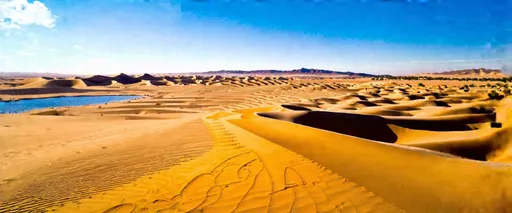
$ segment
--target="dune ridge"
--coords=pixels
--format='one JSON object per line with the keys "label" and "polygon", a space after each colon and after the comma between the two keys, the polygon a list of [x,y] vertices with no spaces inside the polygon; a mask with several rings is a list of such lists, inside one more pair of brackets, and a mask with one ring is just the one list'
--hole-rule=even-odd
{"label": "dune ridge", "polygon": [[234,76],[228,77],[217,75],[206,76],[204,75],[155,76],[147,73],[141,76],[133,76],[122,73],[113,77],[107,76],[97,75],[89,77],[76,77],[68,79],[50,78],[36,78],[30,79],[17,83],[15,87],[24,88],[66,87],[81,88],[99,86],[113,86],[126,85],[135,86],[139,85],[152,86],[192,85],[228,85],[240,87],[250,86],[271,85],[277,85],[288,84],[289,78],[285,77],[256,77],[250,76],[240,77]]}
{"label": "dune ridge", "polygon": [[[104,187],[64,199],[65,192],[54,193],[50,198],[34,196],[30,188],[37,187],[44,189],[44,183],[53,183],[50,175],[31,185],[8,201],[8,207],[1,206],[0,212],[15,208],[21,211],[29,209],[68,212],[303,212],[511,212],[512,179],[510,165],[512,157],[511,139],[512,115],[509,111],[512,100],[505,91],[511,87],[502,84],[475,86],[398,83],[300,80],[294,80],[282,85],[267,84],[239,87],[231,85],[204,85],[176,87],[146,87],[153,81],[173,80],[145,75],[117,78],[131,83],[135,77],[141,80],[125,87],[134,91],[152,93],[143,98],[121,103],[68,108],[50,109],[28,112],[24,115],[36,120],[40,117],[102,118],[113,121],[145,122],[149,125],[178,121],[184,118],[200,118],[213,138],[212,147],[189,140],[193,153],[208,147],[206,154],[152,169],[152,164],[143,162],[136,163],[147,173],[120,177],[112,184],[102,185],[79,174],[85,174],[68,168],[71,164],[60,164],[61,173],[51,173],[60,178],[75,177]],[[175,132],[193,134],[198,127],[189,126],[178,129],[170,129],[148,137],[136,148],[148,147],[146,153],[163,147],[167,140],[181,140],[177,137],[168,137]],[[109,146],[110,155],[99,155],[95,165],[114,156],[131,156]],[[202,82],[200,76],[175,79],[173,83]],[[88,189],[73,183],[68,183],[67,188]],[[254,83],[255,79],[245,76],[240,82]],[[168,158],[163,151],[150,159]],[[123,170],[118,167],[110,167],[109,175]],[[227,78],[214,76],[210,81],[221,81]],[[261,81],[272,81],[264,76]]]}
{"label": "dune ridge", "polygon": [[[140,179],[135,183],[136,187],[144,190],[139,190],[127,185],[102,196],[81,201],[79,205],[67,205],[55,211],[77,211],[76,206],[82,211],[118,211],[126,209],[133,211],[219,212],[246,211],[263,211],[276,212],[291,211],[322,212],[335,210],[340,211],[348,211],[355,210],[366,211],[379,209],[383,212],[402,212],[357,184],[350,182],[315,163],[264,140],[227,123],[220,119],[234,114],[215,113],[204,120],[215,138],[215,150],[195,160],[176,167],[171,170]],[[107,201],[126,193],[135,194],[123,203],[110,207]],[[177,180],[182,182],[174,186],[166,184],[174,181],[162,181],[186,173],[190,174],[191,179]],[[137,200],[139,196],[144,196],[144,191],[153,189],[160,189],[148,199]],[[283,160],[279,161],[272,157],[276,154],[281,155]],[[348,191],[352,193],[342,193]]]}
{"label": "dune ridge", "polygon": [[[288,122],[284,123],[257,116],[246,115],[246,119],[232,120],[231,122],[247,130],[316,161],[349,179],[365,186],[385,200],[410,212],[462,212],[466,211],[507,212],[511,210],[507,204],[512,198],[503,196],[502,191],[512,190],[512,179],[501,174],[512,172],[508,165],[489,164],[434,154],[420,150],[405,149],[401,147],[378,143],[352,137],[348,137],[327,132],[319,132],[307,127],[296,126]],[[474,187],[477,183],[485,182],[487,186]],[[301,132],[301,134],[290,134],[290,132]],[[378,176],[379,182],[374,178]],[[464,176],[464,180],[458,179]]]}

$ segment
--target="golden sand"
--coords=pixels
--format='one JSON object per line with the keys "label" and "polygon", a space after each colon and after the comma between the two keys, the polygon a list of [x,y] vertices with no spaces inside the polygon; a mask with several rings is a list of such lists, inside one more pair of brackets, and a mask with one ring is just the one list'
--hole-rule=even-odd
{"label": "golden sand", "polygon": [[[7,151],[2,154],[4,181],[0,188],[8,197],[1,200],[0,213],[43,209],[60,212],[429,212],[512,212],[512,182],[510,136],[512,123],[510,110],[512,99],[492,100],[486,94],[491,90],[501,88],[473,87],[467,91],[454,84],[418,86],[414,84],[384,83],[317,82],[305,81],[284,84],[237,87],[233,85],[184,87],[170,86],[144,88],[139,85],[123,91],[138,94],[152,94],[145,98],[128,102],[101,105],[33,111],[18,115],[2,115],[2,124],[13,131],[0,131],[0,138],[15,140],[10,143],[0,143]],[[501,122],[501,128],[491,128],[491,122]],[[51,123],[45,131],[40,125]],[[18,98],[34,95],[27,93]]]}

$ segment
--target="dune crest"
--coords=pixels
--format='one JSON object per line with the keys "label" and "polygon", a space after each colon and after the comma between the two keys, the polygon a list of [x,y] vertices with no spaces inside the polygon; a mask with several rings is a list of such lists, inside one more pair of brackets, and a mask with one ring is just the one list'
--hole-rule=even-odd
{"label": "dune crest", "polygon": [[[106,194],[81,201],[78,206],[71,204],[55,210],[64,212],[69,211],[119,211],[124,208],[133,211],[162,211],[191,212],[195,211],[208,212],[240,212],[261,211],[268,212],[298,211],[313,212],[338,211],[369,211],[402,212],[401,210],[387,203],[361,186],[335,174],[319,165],[298,155],[261,138],[228,123],[222,119],[237,114],[213,114],[205,119],[206,125],[210,128],[215,140],[215,148],[209,153],[193,161],[179,165],[170,170],[139,179],[133,184],[118,188]],[[129,199],[125,199],[123,203],[109,206],[109,200],[117,200],[116,196],[122,196],[127,193],[132,194]],[[173,180],[173,177],[179,177],[186,173],[188,177]],[[276,154],[282,157],[279,159],[273,158]],[[144,191],[151,192],[147,195]]]}
{"label": "dune crest", "polygon": [[[45,85],[49,82],[82,81],[97,94],[127,92],[139,94],[141,98],[124,102],[78,107],[43,109],[5,117],[7,131],[0,132],[0,138],[13,138],[20,147],[12,147],[13,143],[0,145],[16,151],[2,152],[3,160],[24,169],[27,154],[44,163],[45,156],[36,153],[28,141],[38,141],[46,153],[58,154],[56,148],[73,152],[77,156],[51,161],[55,164],[40,166],[42,173],[23,173],[7,165],[3,171],[20,174],[10,186],[27,183],[0,205],[0,211],[31,209],[68,212],[317,212],[511,212],[512,177],[510,165],[512,161],[512,116],[509,109],[512,105],[508,84],[457,85],[381,82],[357,79],[344,81],[247,76],[155,76],[148,74],[133,76],[121,74],[113,77],[100,76],[72,79],[32,79],[27,82]],[[32,131],[33,138],[12,137],[16,132]],[[89,149],[96,145],[99,150],[75,153],[75,148]],[[68,135],[58,133],[59,128],[71,128]],[[40,123],[51,121],[48,129],[40,129]],[[67,183],[50,191],[46,185],[55,186]],[[210,133],[212,140],[197,137],[208,137]],[[87,94],[86,89],[76,89]]]}

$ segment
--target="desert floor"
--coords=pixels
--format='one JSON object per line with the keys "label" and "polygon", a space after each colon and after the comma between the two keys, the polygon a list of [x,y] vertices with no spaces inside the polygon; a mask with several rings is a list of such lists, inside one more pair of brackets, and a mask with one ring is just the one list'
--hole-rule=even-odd
{"label": "desert floor", "polygon": [[[73,81],[63,83],[40,80],[8,81],[0,89],[0,96],[3,100],[70,95],[132,94],[144,96],[135,100],[97,105],[36,110],[20,114],[0,115],[0,212],[26,212],[30,210],[68,212],[374,212],[512,212],[512,150],[510,141],[512,136],[512,98],[492,99],[487,94],[494,89],[499,95],[507,86],[477,82],[470,86],[471,82],[425,82],[420,86],[417,81],[326,80],[254,80],[250,82],[202,84],[155,86],[151,84],[124,86],[84,86]],[[502,125],[492,127],[497,122]]]}

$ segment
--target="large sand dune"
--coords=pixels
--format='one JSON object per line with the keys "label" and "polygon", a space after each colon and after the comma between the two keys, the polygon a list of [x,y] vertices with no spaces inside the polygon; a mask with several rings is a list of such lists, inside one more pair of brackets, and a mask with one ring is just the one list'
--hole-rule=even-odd
{"label": "large sand dune", "polygon": [[41,78],[40,78],[28,83],[21,86],[19,87],[24,88],[57,88],[61,87],[68,88],[83,88],[87,87],[87,84],[82,81],[83,80],[75,79],[53,79],[49,80]]}
{"label": "large sand dune", "polygon": [[[446,85],[432,84],[417,86],[405,83],[373,83],[368,80],[341,81],[292,80],[269,77],[175,76],[158,77],[147,74],[140,76],[121,75],[114,77],[96,76],[80,79],[86,86],[78,89],[101,88],[107,91],[83,92],[98,94],[122,91],[147,96],[133,101],[90,106],[37,110],[18,115],[1,115],[1,126],[11,131],[0,131],[0,144],[3,148],[1,177],[4,181],[0,188],[3,194],[0,212],[24,212],[30,210],[52,210],[62,212],[427,212],[512,212],[512,171],[509,164],[512,158],[511,138],[512,134],[512,99],[502,92],[507,86],[464,87],[451,83]],[[40,79],[27,81],[27,85],[44,82],[57,80]],[[122,88],[108,88],[115,80]],[[25,98],[26,93],[13,98]],[[150,87],[156,83],[164,86]]]}

